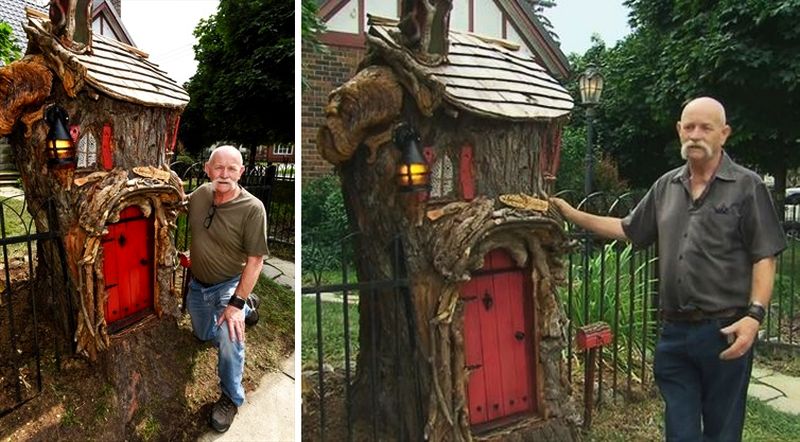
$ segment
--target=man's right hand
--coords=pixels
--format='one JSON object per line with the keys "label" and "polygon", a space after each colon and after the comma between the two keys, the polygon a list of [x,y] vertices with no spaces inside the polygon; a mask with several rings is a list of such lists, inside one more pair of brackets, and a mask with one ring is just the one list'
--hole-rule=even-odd
{"label": "man's right hand", "polygon": [[574,209],[568,202],[561,198],[554,197],[549,198],[549,202],[556,207],[556,208],[565,218],[569,219],[567,213],[572,209]]}

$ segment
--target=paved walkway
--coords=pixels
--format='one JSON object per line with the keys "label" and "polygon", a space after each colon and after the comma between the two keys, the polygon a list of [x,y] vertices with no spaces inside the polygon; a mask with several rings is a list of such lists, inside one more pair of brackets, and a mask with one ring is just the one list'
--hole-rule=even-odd
{"label": "paved walkway", "polygon": [[748,391],[748,395],[760,400],[782,412],[800,415],[800,378],[785,375],[770,369],[754,366],[752,372],[751,380]]}
{"label": "paved walkway", "polygon": [[[198,439],[199,442],[217,441],[222,442],[288,442],[295,441],[295,353],[283,361],[278,372],[268,373],[261,380],[257,389],[247,394],[247,402],[240,408],[232,426],[225,434],[219,434],[212,430]],[[272,257],[267,259],[261,272],[278,283],[294,289],[294,263]]]}

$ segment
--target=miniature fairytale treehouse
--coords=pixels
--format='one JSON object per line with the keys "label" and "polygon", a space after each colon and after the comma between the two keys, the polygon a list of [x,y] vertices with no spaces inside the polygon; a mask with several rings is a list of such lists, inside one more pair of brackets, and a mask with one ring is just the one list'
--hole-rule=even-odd
{"label": "miniature fairytale treehouse", "polygon": [[[52,204],[54,216],[42,211],[33,214],[38,231],[59,231],[64,241],[57,247],[41,247],[38,264],[52,274],[68,274],[63,278],[51,278],[67,285],[53,288],[53,292],[72,299],[60,303],[59,322],[74,324],[75,350],[93,360],[113,346],[113,339],[121,337],[154,318],[178,316],[179,300],[171,286],[176,260],[170,235],[184,198],[181,182],[168,168],[167,159],[175,142],[179,116],[189,96],[146,58],[146,54],[114,40],[92,34],[90,23],[92,0],[63,0],[51,2],[49,17],[29,8],[25,28],[30,42],[24,59],[0,69],[0,135],[9,134],[25,193],[31,208]],[[66,269],[59,268],[60,254],[66,258]]]}
{"label": "miniature fairytale treehouse", "polygon": [[[373,382],[386,439],[405,433],[409,440],[574,440],[579,417],[571,397],[562,350],[566,347],[565,320],[555,287],[565,279],[562,259],[568,244],[560,220],[549,210],[546,197],[557,167],[561,128],[574,104],[570,96],[532,57],[510,43],[447,30],[451,1],[406,2],[400,23],[371,16],[367,42],[368,53],[355,77],[330,94],[325,123],[318,132],[317,145],[321,154],[337,167],[352,228],[362,233],[356,241],[356,265],[361,282],[389,276],[393,263],[387,246],[397,234],[403,241],[403,262],[410,286],[406,305],[390,296],[361,296],[360,349],[354,388],[356,407],[371,403],[368,393]],[[371,376],[362,375],[373,359],[379,362]],[[404,374],[399,380],[386,375],[396,370]],[[366,405],[352,415],[370,415]],[[422,401],[415,403],[414,391],[421,391]],[[401,367],[392,367],[399,352]],[[377,347],[368,345],[377,334]]]}

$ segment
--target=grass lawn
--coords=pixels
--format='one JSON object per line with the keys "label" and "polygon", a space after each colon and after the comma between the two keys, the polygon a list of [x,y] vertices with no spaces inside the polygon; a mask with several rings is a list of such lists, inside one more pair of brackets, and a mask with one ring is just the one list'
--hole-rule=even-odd
{"label": "grass lawn", "polygon": [[[654,441],[663,439],[663,404],[661,399],[656,393],[643,400],[632,403],[620,402],[616,405],[607,405],[593,416],[593,427],[586,437],[588,441],[626,442],[631,441]],[[749,397],[747,404],[745,426],[743,434],[743,441],[760,442],[787,442],[800,440],[800,416],[779,412],[762,402]]]}
{"label": "grass lawn", "polygon": [[[343,311],[344,304],[336,302],[322,302],[321,314],[322,318],[323,341],[323,348],[324,362],[338,368],[343,367],[345,358],[345,337]],[[302,366],[316,367],[317,361],[317,335],[316,314],[317,310],[315,298],[305,296],[301,298],[302,338]],[[359,346],[358,340],[359,324],[358,306],[351,303],[348,308],[350,331],[351,362],[355,361]]]}

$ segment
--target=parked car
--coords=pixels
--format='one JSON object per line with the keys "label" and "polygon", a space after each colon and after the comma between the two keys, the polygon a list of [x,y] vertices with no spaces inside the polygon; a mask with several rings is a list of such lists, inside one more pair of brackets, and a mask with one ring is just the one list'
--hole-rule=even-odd
{"label": "parked car", "polygon": [[786,193],[784,205],[784,228],[787,234],[800,237],[800,187],[795,187],[786,189]]}

